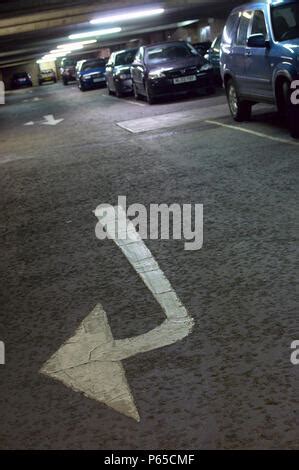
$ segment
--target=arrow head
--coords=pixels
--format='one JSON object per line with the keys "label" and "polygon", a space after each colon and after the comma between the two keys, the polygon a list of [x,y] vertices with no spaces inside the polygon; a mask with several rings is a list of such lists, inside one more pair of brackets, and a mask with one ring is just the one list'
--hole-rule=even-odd
{"label": "arrow head", "polygon": [[44,117],[45,121],[40,123],[43,125],[53,125],[53,126],[58,124],[64,120],[63,118],[59,119],[55,119],[53,115],[45,115]]}
{"label": "arrow head", "polygon": [[124,369],[122,365],[121,361],[97,360],[93,360],[91,356],[92,351],[102,345],[104,351],[114,343],[113,338],[106,314],[100,303],[85,319],[78,328],[74,336],[67,341],[47,362],[42,368],[40,372],[62,382],[63,383],[74,390],[83,392],[85,396],[103,403],[114,410],[140,422],[140,419],[131,391],[127,382]]}

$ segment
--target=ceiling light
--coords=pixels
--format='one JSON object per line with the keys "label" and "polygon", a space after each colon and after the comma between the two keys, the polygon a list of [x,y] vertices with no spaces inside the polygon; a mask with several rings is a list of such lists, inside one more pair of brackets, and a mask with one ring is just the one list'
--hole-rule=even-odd
{"label": "ceiling light", "polygon": [[103,36],[107,35],[114,34],[118,33],[122,31],[122,28],[118,27],[114,27],[116,28],[111,28],[93,31],[86,32],[82,33],[73,34],[69,36],[69,39],[80,39],[86,37],[94,37]]}
{"label": "ceiling light", "polygon": [[52,55],[56,57],[62,57],[66,54],[70,53],[72,51],[68,50],[56,50],[58,49],[50,51],[49,55]]}
{"label": "ceiling light", "polygon": [[68,43],[60,45],[57,46],[57,49],[72,49],[76,47],[97,43],[97,40],[95,39],[90,39],[92,40],[80,41],[72,43]]}
{"label": "ceiling light", "polygon": [[101,18],[96,18],[90,21],[91,24],[104,24],[125,21],[129,21],[135,19],[139,19],[156,15],[163,14],[165,10],[162,8],[158,8],[154,9],[146,10],[133,11],[109,16],[99,17]]}
{"label": "ceiling light", "polygon": [[195,20],[188,20],[177,23],[177,26],[180,27],[185,27],[198,22],[199,20],[197,19]]}
{"label": "ceiling light", "polygon": [[60,52],[64,50],[72,51],[77,50],[83,49],[84,46],[79,44],[80,45],[74,46],[76,45],[69,45],[61,46],[57,46],[56,52]]}
{"label": "ceiling light", "polygon": [[49,54],[44,56],[40,59],[42,62],[52,62],[56,60],[56,57],[53,55]]}

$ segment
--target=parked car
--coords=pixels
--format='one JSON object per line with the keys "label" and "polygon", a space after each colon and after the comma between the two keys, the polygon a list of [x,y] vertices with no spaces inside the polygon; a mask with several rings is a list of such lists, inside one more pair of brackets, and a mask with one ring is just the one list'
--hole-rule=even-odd
{"label": "parked car", "polygon": [[112,53],[106,67],[106,78],[108,90],[109,94],[115,93],[117,97],[121,97],[124,94],[129,94],[133,92],[133,86],[130,67],[133,62],[138,49],[134,48],[115,52]]}
{"label": "parked car", "polygon": [[56,83],[57,81],[56,75],[54,71],[55,70],[50,69],[48,70],[44,70],[40,71],[39,76],[39,85],[41,85],[44,83],[50,83],[48,82]]}
{"label": "parked car", "polygon": [[78,61],[77,60],[75,69],[76,71],[76,81],[78,77],[78,72],[80,71],[81,65],[87,60],[85,59],[83,60]]}
{"label": "parked car", "polygon": [[220,69],[220,48],[221,44],[222,34],[218,36],[217,36],[212,43],[211,47],[210,47],[205,56],[205,59],[213,66],[214,74],[215,84],[220,85],[222,85],[222,81]]}
{"label": "parked car", "polygon": [[18,72],[20,73],[15,73],[12,78],[11,85],[13,89],[16,89],[24,87],[31,87],[33,86],[32,79],[30,74],[26,72]]}
{"label": "parked car", "polygon": [[194,43],[193,46],[197,51],[199,53],[203,56],[207,53],[210,48],[212,44],[210,41],[206,41],[204,42]]}
{"label": "parked car", "polygon": [[292,106],[290,98],[292,81],[299,79],[299,2],[292,0],[261,0],[254,3],[244,5],[233,10],[228,20],[224,30],[221,46],[221,71],[227,95],[229,107],[233,118],[237,121],[242,121],[250,118],[253,105],[259,102],[276,104],[280,112],[287,115],[291,132],[294,137],[299,137],[299,121],[298,106]]}
{"label": "parked car", "polygon": [[75,59],[67,58],[62,60],[61,66],[60,70],[62,79],[64,85],[67,86],[69,82],[73,82],[76,81],[76,63]]}
{"label": "parked car", "polygon": [[83,91],[101,86],[106,86],[106,82],[105,71],[107,61],[104,59],[89,59],[82,62],[77,70],[77,81],[79,89]]}
{"label": "parked car", "polygon": [[191,45],[185,42],[177,41],[179,42],[168,42],[139,48],[131,68],[133,83],[134,96],[137,100],[140,96],[145,96],[149,104],[152,104],[157,96],[188,92],[202,89],[210,93],[214,92],[213,79],[213,68]]}

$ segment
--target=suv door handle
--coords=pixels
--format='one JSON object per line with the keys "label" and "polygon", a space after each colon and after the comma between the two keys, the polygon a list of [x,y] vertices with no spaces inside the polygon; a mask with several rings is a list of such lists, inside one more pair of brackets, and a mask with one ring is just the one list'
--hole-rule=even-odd
{"label": "suv door handle", "polygon": [[252,54],[251,50],[246,50],[245,53],[245,55],[249,57],[253,55]]}

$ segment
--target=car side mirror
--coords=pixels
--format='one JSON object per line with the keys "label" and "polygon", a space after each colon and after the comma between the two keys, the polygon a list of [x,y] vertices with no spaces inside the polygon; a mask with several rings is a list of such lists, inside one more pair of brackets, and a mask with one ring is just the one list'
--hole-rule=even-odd
{"label": "car side mirror", "polygon": [[253,48],[265,48],[270,46],[270,42],[267,40],[263,34],[254,34],[250,36],[247,41],[247,46]]}

